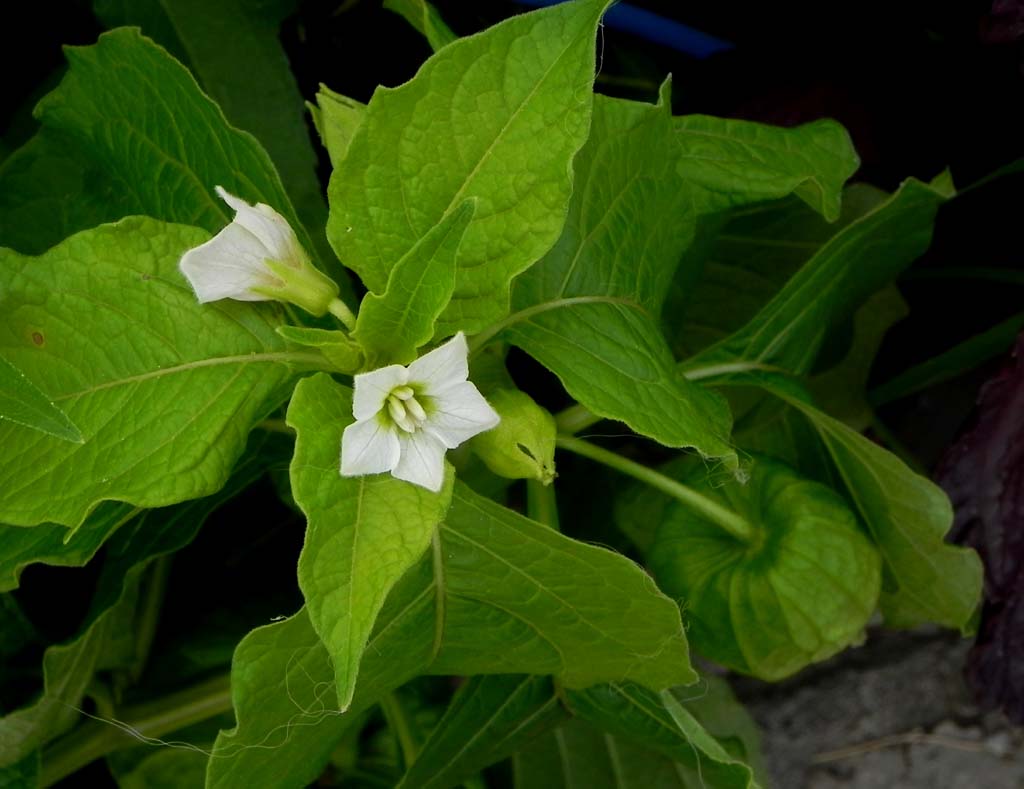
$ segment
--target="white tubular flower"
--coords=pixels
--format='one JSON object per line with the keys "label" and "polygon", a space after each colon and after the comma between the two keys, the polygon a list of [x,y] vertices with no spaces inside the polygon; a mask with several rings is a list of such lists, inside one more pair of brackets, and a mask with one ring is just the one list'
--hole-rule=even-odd
{"label": "white tubular flower", "polygon": [[228,298],[245,301],[277,300],[290,302],[317,316],[324,314],[338,294],[338,286],[314,267],[286,219],[268,205],[258,203],[254,206],[216,186],[216,192],[236,213],[234,220],[219,233],[207,242],[186,252],[180,260],[179,267],[202,303]]}
{"label": "white tubular flower", "polygon": [[460,332],[449,341],[411,363],[408,367],[396,364],[354,376],[353,413],[357,421],[345,428],[342,440],[341,476],[353,476],[389,472],[395,477],[437,492],[441,489],[444,478],[444,454],[468,439],[497,425],[501,419],[468,378],[468,348],[464,334]]}

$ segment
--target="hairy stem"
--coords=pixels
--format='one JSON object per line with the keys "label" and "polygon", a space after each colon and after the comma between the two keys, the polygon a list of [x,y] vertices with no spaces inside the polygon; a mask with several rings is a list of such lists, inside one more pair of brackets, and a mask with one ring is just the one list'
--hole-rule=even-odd
{"label": "hairy stem", "polygon": [[406,769],[414,763],[418,754],[418,748],[406,713],[397,697],[394,693],[387,693],[378,702],[389,727],[399,743]]}
{"label": "hairy stem", "polygon": [[528,479],[526,483],[527,491],[527,514],[531,519],[548,526],[557,531],[560,530],[555,489],[553,485],[545,485],[536,479]]}
{"label": "hairy stem", "polygon": [[356,317],[346,304],[341,299],[336,297],[328,304],[328,311],[333,315],[350,331],[354,330],[356,323]]}
{"label": "hairy stem", "polygon": [[636,479],[676,499],[688,507],[698,512],[738,540],[747,543],[753,542],[756,536],[754,528],[746,519],[699,492],[659,472],[581,439],[569,436],[557,436],[556,446],[600,463]]}

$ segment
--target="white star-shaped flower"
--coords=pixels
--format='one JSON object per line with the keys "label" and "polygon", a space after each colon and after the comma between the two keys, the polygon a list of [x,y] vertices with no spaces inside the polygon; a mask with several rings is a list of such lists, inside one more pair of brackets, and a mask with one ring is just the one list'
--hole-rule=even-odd
{"label": "white star-shaped flower", "polygon": [[227,298],[245,301],[281,300],[291,302],[316,315],[323,315],[338,293],[337,285],[314,267],[287,220],[270,206],[262,203],[252,205],[217,186],[215,191],[236,213],[233,221],[209,241],[186,252],[179,262],[180,270],[188,280],[201,304]]}
{"label": "white star-shaped flower", "polygon": [[470,438],[497,425],[501,419],[468,378],[468,348],[464,334],[460,332],[449,341],[411,363],[408,367],[396,364],[354,376],[353,415],[357,421],[345,428],[342,439],[341,472],[342,476],[357,476],[385,472],[433,491],[441,490],[444,478],[444,454]]}

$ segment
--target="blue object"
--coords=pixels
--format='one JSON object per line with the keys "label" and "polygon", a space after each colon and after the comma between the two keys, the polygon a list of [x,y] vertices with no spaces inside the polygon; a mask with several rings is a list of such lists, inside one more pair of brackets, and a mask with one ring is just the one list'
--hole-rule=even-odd
{"label": "blue object", "polygon": [[[634,34],[653,43],[663,45],[698,59],[706,58],[717,53],[733,49],[733,44],[647,10],[624,3],[618,3],[610,8],[605,15],[603,22],[613,28]],[[521,4],[531,6],[548,6],[557,4],[563,0],[516,0]]]}

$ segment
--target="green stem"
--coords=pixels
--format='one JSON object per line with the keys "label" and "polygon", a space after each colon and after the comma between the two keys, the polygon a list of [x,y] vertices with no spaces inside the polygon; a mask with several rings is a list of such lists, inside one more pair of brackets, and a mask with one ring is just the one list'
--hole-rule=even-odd
{"label": "green stem", "polygon": [[295,432],[283,419],[266,419],[256,423],[255,427],[268,432],[274,432],[294,436]]}
{"label": "green stem", "polygon": [[554,486],[550,484],[546,485],[535,479],[526,480],[527,488],[527,514],[531,519],[548,526],[555,530],[560,531],[556,497]]}
{"label": "green stem", "polygon": [[[48,787],[115,750],[137,744],[141,741],[156,739],[190,725],[231,710],[230,675],[224,674],[187,689],[169,695],[155,701],[123,708],[118,717],[120,725],[111,722],[95,720],[84,724],[48,747],[43,754],[39,786]],[[129,728],[134,734],[126,733]]]}
{"label": "green stem", "polygon": [[356,317],[346,304],[339,298],[335,297],[328,305],[328,311],[333,315],[350,331],[355,330],[356,321]]}
{"label": "green stem", "polygon": [[601,421],[601,417],[597,416],[584,406],[578,403],[563,410],[555,415],[556,426],[559,433],[570,435],[578,433]]}
{"label": "green stem", "polygon": [[603,464],[634,478],[676,499],[697,512],[742,542],[751,543],[757,538],[754,528],[746,519],[695,490],[654,470],[583,440],[568,436],[557,436],[556,446]]}
{"label": "green stem", "polygon": [[415,762],[418,750],[411,726],[399,700],[394,693],[387,693],[378,702],[384,715],[388,725],[398,740],[403,756],[406,770]]}
{"label": "green stem", "polygon": [[146,664],[156,632],[170,573],[172,555],[163,555],[153,561],[140,601],[140,612],[136,621],[135,652],[135,662],[128,673],[132,684],[136,684]]}

